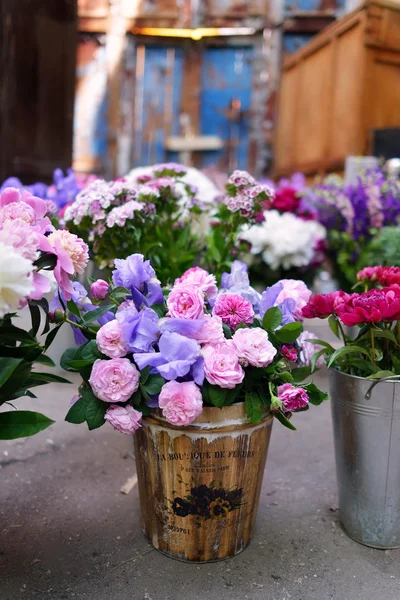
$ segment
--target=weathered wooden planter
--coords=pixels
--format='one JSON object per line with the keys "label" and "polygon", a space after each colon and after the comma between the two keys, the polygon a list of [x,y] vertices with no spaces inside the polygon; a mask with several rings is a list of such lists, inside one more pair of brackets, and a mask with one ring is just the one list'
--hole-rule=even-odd
{"label": "weathered wooden planter", "polygon": [[172,426],[158,413],[143,419],[143,427],[134,435],[141,510],[145,536],[156,549],[174,558],[189,561],[214,561],[233,556],[245,549],[252,537],[256,516],[273,418],[267,411],[259,424],[251,425],[246,418],[244,403],[222,408],[205,407],[203,413],[189,427],[181,428]]}

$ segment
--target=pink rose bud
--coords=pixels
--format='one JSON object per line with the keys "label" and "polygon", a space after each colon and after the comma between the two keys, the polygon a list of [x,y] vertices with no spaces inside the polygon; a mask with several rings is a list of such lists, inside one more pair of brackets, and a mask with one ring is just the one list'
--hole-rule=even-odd
{"label": "pink rose bud", "polygon": [[285,358],[286,358],[290,361],[295,362],[298,360],[298,356],[296,348],[294,346],[288,345],[287,344],[282,346],[281,351],[281,352]]}
{"label": "pink rose bud", "polygon": [[109,284],[105,281],[101,279],[99,279],[92,283],[92,284],[90,288],[91,293],[94,299],[98,300],[102,300],[106,297],[109,290]]}
{"label": "pink rose bud", "polygon": [[285,412],[292,412],[303,409],[307,407],[309,403],[309,398],[307,393],[305,389],[300,387],[295,387],[290,383],[286,383],[278,387],[278,398],[282,403],[282,407]]}

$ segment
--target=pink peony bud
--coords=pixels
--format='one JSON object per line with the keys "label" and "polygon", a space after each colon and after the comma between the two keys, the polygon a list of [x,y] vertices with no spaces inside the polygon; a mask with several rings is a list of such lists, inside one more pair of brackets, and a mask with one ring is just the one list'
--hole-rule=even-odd
{"label": "pink peony bud", "polygon": [[109,284],[105,281],[101,279],[98,279],[94,282],[93,282],[90,288],[91,293],[94,299],[98,300],[102,300],[106,297],[109,290]]}

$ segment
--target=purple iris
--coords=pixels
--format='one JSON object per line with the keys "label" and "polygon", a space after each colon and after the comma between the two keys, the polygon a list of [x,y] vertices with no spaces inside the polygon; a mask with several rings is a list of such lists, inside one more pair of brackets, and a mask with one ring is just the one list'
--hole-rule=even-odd
{"label": "purple iris", "polygon": [[160,331],[158,323],[158,315],[151,309],[145,306],[141,311],[130,316],[128,315],[122,323],[122,333],[123,339],[129,351],[137,353],[144,352],[149,353],[152,349],[152,344],[157,341]]}
{"label": "purple iris", "polygon": [[251,302],[256,313],[259,313],[259,305],[261,297],[259,293],[250,286],[250,282],[247,270],[249,269],[246,264],[236,259],[231,265],[231,273],[223,273],[221,279],[221,287],[230,292],[240,295],[245,299]]}
{"label": "purple iris", "polygon": [[183,378],[190,374],[198,385],[202,385],[204,379],[203,356],[202,358],[199,344],[194,340],[189,339],[176,333],[165,332],[160,338],[159,343],[159,352],[139,353],[133,355],[134,359],[140,370],[142,370],[148,366],[152,368],[168,381]]}
{"label": "purple iris", "polygon": [[113,283],[117,286],[122,286],[130,290],[132,298],[138,311],[143,306],[150,306],[156,303],[163,303],[164,301],[161,285],[156,278],[154,269],[152,268],[149,260],[145,261],[142,254],[133,254],[126,259],[115,259],[114,263],[116,268],[113,272]]}
{"label": "purple iris", "polygon": [[66,205],[74,201],[78,193],[82,190],[82,186],[78,184],[78,182],[75,173],[72,168],[68,168],[65,177],[62,170],[58,168],[53,171],[53,188],[49,188],[48,199],[53,200],[59,208],[63,208]]}
{"label": "purple iris", "polygon": [[21,191],[26,190],[33,195],[42,199],[48,199],[48,187],[45,183],[39,182],[29,185],[24,186],[24,185],[18,178],[14,177],[9,177],[4,181],[0,187],[0,194],[6,187],[13,187]]}
{"label": "purple iris", "polygon": [[281,304],[277,304],[277,300],[280,293],[283,289],[283,284],[279,282],[269,287],[262,293],[260,307],[260,315],[263,316],[267,310],[274,306],[278,306],[282,313],[282,321],[281,325],[283,326],[297,320],[293,314],[296,307],[296,303],[294,299],[290,298],[286,298]]}
{"label": "purple iris", "polygon": [[197,333],[204,325],[204,319],[190,319],[168,318],[163,318],[160,323],[160,329],[162,333],[168,332],[173,333],[177,333],[184,336],[191,337]]}

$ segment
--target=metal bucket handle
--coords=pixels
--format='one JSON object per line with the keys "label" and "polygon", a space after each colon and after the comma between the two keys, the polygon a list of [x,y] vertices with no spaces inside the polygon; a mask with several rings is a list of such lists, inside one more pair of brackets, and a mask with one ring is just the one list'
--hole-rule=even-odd
{"label": "metal bucket handle", "polygon": [[365,395],[365,399],[368,400],[371,398],[372,392],[375,386],[381,382],[386,381],[400,380],[400,375],[392,375],[394,376],[390,376],[383,378],[379,379],[373,382],[367,391]]}

